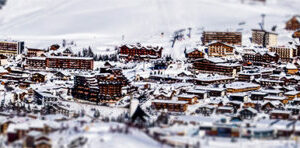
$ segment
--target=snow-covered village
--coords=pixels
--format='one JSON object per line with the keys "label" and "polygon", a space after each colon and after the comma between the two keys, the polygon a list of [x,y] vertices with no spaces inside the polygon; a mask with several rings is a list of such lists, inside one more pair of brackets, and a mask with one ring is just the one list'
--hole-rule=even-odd
{"label": "snow-covered village", "polygon": [[155,148],[167,148],[171,147],[198,148],[300,148],[300,0],[109,0],[0,0],[0,148]]}

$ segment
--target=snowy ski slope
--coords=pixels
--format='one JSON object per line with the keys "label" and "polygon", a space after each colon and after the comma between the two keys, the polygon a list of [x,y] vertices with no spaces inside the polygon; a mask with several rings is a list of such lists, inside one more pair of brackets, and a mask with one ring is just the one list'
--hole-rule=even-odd
{"label": "snowy ski slope", "polygon": [[[259,3],[246,2],[245,4],[241,4],[240,0],[8,0],[6,5],[0,12],[0,38],[5,39],[13,39],[26,40],[27,46],[40,47],[46,47],[51,43],[61,42],[62,39],[75,40],[78,45],[84,47],[90,45],[95,48],[99,49],[118,45],[122,43],[122,34],[125,38],[125,42],[138,42],[163,45],[168,50],[164,51],[178,57],[182,56],[182,52],[173,52],[180,50],[186,46],[193,46],[200,38],[200,34],[203,30],[236,31],[243,31],[243,41],[246,45],[252,28],[259,28],[258,24],[261,20],[260,14],[266,13],[266,29],[270,29],[274,25],[278,25],[279,38],[282,43],[289,39],[290,34],[282,29],[286,20],[295,14],[300,14],[299,10],[300,0],[268,0],[266,5]],[[193,35],[191,40],[180,43],[173,49],[169,49],[170,45],[170,36],[174,31],[182,28],[192,27]],[[164,37],[159,36],[161,32],[165,33]],[[238,24],[245,21],[243,26]]]}

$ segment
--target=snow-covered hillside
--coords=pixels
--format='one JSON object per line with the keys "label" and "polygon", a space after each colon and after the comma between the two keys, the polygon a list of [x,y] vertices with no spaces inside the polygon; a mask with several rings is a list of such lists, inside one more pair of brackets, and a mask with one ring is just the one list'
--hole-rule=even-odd
{"label": "snow-covered hillside", "polygon": [[[50,43],[59,42],[63,39],[75,40],[80,45],[85,46],[90,45],[94,47],[100,47],[114,46],[122,43],[122,34],[127,42],[145,42],[155,44],[163,44],[165,47],[169,42],[169,37],[174,30],[190,27],[193,27],[194,38],[192,42],[196,41],[200,39],[200,34],[203,30],[236,31],[243,31],[244,39],[246,43],[251,28],[259,28],[258,24],[261,20],[260,14],[266,13],[266,28],[269,29],[274,25],[278,25],[279,29],[283,28],[285,21],[295,14],[300,13],[299,8],[300,0],[268,0],[267,4],[246,2],[245,4],[241,4],[240,0],[138,0],[41,0],[8,0],[6,5],[0,12],[0,38],[5,39],[13,39],[26,40],[27,46],[44,47]],[[287,34],[283,34],[278,39],[285,39]],[[160,37],[161,32],[165,32],[165,38]],[[245,22],[245,25],[237,25],[241,22]],[[190,45],[189,41],[182,46]],[[174,50],[166,50],[170,52]]]}

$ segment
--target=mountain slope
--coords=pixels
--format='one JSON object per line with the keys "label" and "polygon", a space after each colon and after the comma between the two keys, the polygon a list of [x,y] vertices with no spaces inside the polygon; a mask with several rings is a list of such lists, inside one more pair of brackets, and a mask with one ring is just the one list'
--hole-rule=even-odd
{"label": "mountain slope", "polygon": [[[121,36],[125,34],[125,39],[132,42],[139,41],[151,41],[154,35],[158,35],[162,32],[169,36],[174,30],[193,26],[195,35],[203,31],[201,29],[210,30],[218,30],[222,31],[231,30],[235,31],[239,29],[245,34],[249,34],[251,28],[259,28],[258,24],[261,20],[260,16],[263,12],[267,15],[266,20],[266,28],[270,29],[274,24],[279,25],[279,28],[283,28],[284,22],[292,15],[299,13],[297,6],[300,5],[300,0],[269,0],[266,5],[259,3],[251,3],[241,4],[239,0],[150,0],[83,0],[8,0],[6,5],[0,12],[0,37],[5,38],[21,39],[26,41],[31,45],[36,46],[40,46],[66,38],[75,40],[86,45],[91,44],[95,46],[100,46],[117,44],[121,42]],[[247,24],[241,26],[237,24],[244,21]]]}

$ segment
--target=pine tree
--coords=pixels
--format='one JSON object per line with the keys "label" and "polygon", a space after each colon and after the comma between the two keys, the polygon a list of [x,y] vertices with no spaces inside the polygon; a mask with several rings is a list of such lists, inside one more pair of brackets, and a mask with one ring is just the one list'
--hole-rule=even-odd
{"label": "pine tree", "polygon": [[98,61],[98,55],[96,53],[93,57],[94,61]]}
{"label": "pine tree", "polygon": [[94,114],[94,118],[99,118],[100,117],[100,113],[99,110],[95,110]]}
{"label": "pine tree", "polygon": [[88,48],[88,56],[90,57],[94,57],[94,54],[90,46]]}
{"label": "pine tree", "polygon": [[64,38],[62,41],[62,46],[65,47],[66,47],[66,40]]}

